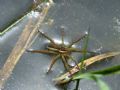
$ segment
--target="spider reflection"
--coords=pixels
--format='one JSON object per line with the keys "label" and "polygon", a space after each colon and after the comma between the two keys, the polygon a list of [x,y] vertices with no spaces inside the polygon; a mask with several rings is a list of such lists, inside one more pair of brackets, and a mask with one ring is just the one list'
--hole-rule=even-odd
{"label": "spider reflection", "polygon": [[[63,63],[66,70],[69,70],[70,68],[70,66],[68,62],[69,59],[73,60],[75,63],[75,61],[71,55],[71,53],[75,52],[80,53],[82,53],[86,51],[82,50],[78,50],[80,49],[72,47],[74,45],[80,41],[80,40],[84,39],[87,35],[87,34],[84,35],[74,41],[73,41],[67,45],[65,45],[64,38],[64,31],[62,28],[61,33],[61,42],[62,40],[61,44],[57,44],[55,41],[45,34],[42,32],[40,31],[38,32],[48,40],[50,41],[49,45],[47,46],[45,50],[27,50],[28,52],[37,53],[42,53],[46,54],[51,55],[53,56],[51,60],[50,65],[48,69],[47,73],[50,72],[51,69],[57,60],[60,59]],[[93,52],[87,51],[86,50],[87,53],[91,53]]]}

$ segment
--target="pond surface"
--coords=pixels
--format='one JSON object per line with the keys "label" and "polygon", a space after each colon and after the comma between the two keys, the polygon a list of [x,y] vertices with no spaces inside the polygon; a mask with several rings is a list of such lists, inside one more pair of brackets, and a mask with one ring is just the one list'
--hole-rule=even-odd
{"label": "pond surface", "polygon": [[[88,27],[90,26],[90,37],[88,50],[99,52],[115,51],[119,51],[120,49],[120,15],[120,9],[119,4],[120,6],[120,1],[118,0],[55,0],[55,3],[50,10],[40,30],[44,32],[50,37],[57,42],[61,41],[61,37],[60,32],[61,31],[60,26],[64,27],[65,37],[65,42],[68,43],[73,40],[74,40],[84,34],[88,31]],[[46,74],[47,69],[49,65],[51,57],[49,55],[41,54],[35,54],[26,52],[21,58],[8,81],[5,86],[4,90],[62,90],[62,89],[55,86],[53,82],[52,83],[53,78],[57,77],[60,73],[63,73],[64,69],[64,68],[61,61],[59,59],[52,69],[52,72],[47,75]],[[18,24],[18,25],[14,27],[8,32],[3,36],[0,39],[0,51],[1,49],[0,58],[0,68],[2,67],[9,54],[18,38],[19,35],[23,29],[24,25],[27,21],[27,17],[22,21]],[[116,56],[118,57],[115,57],[111,60],[107,60],[103,62],[99,62],[89,67],[88,70],[95,70],[120,64],[120,56]],[[115,75],[113,76],[106,76],[104,79],[112,89],[113,90],[117,90],[119,89],[120,77],[119,75]],[[98,90],[98,88],[94,82],[86,80],[81,80],[80,86],[80,90]],[[36,40],[34,44],[30,47],[33,49],[44,49],[46,44],[49,42],[46,39],[40,35]],[[83,45],[81,43],[77,43],[75,46],[81,49]],[[74,87],[72,82],[69,87],[69,90],[73,90]],[[77,56],[79,58],[77,53],[76,57]]]}
{"label": "pond surface", "polygon": [[1,32],[11,24],[17,20],[17,19],[21,17],[27,12],[28,12],[30,7],[31,7],[33,0],[23,0],[25,1],[21,0],[0,0],[0,13],[1,11],[0,16],[0,32]]}

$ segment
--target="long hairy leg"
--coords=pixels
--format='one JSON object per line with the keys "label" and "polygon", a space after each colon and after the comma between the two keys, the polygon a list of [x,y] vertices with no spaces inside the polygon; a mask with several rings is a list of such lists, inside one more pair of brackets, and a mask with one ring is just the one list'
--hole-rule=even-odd
{"label": "long hairy leg", "polygon": [[93,55],[97,53],[87,50],[86,51],[84,50],[80,50],[76,48],[70,51],[72,52],[85,53],[85,52],[88,53],[93,54]]}
{"label": "long hairy leg", "polygon": [[65,34],[64,29],[65,28],[61,27],[61,37],[63,47],[64,45],[64,36]]}
{"label": "long hairy leg", "polygon": [[55,44],[54,40],[53,40],[48,36],[42,32],[40,31],[39,31],[41,35],[42,35],[47,39],[53,44]]}
{"label": "long hairy leg", "polygon": [[55,54],[57,53],[52,51],[46,50],[32,50],[28,49],[27,52],[37,53],[50,54]]}
{"label": "long hairy leg", "polygon": [[71,46],[77,43],[81,40],[86,37],[87,34],[84,35],[71,43],[68,47],[73,47]]}
{"label": "long hairy leg", "polygon": [[76,61],[72,56],[68,55],[66,56],[71,59],[75,64],[76,66],[77,64],[77,69],[81,70],[80,69],[80,68],[77,63]]}
{"label": "long hairy leg", "polygon": [[53,57],[50,63],[50,65],[48,69],[47,73],[49,73],[51,69],[57,60],[60,56],[61,55],[56,55],[58,56]]}
{"label": "long hairy leg", "polygon": [[66,70],[68,71],[69,70],[69,66],[68,63],[67,63],[65,58],[64,55],[61,55],[62,59],[62,61]]}

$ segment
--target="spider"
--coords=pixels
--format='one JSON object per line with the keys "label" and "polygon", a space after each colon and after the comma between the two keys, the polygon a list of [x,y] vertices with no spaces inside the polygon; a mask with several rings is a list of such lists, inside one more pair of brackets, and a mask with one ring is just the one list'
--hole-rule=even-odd
{"label": "spider", "polygon": [[[70,59],[74,61],[76,63],[72,56],[71,57],[71,53],[75,52],[80,53],[86,52],[83,50],[79,50],[78,48],[74,48],[73,45],[74,45],[80,41],[81,40],[85,38],[87,34],[85,34],[79,38],[74,41],[73,40],[70,44],[69,42],[69,45],[66,45],[64,41],[64,31],[62,28],[61,33],[61,42],[62,40],[61,44],[57,44],[55,41],[45,34],[42,32],[40,31],[38,32],[48,40],[50,41],[50,42],[46,48],[45,50],[29,50],[29,49],[26,51],[34,53],[39,53],[48,54],[53,56],[51,60],[50,65],[47,71],[48,74],[51,70],[53,66],[58,59],[62,60],[62,64],[63,63],[66,70],[69,70],[70,66],[68,63],[69,58]],[[88,53],[92,53],[94,52],[86,51]]]}

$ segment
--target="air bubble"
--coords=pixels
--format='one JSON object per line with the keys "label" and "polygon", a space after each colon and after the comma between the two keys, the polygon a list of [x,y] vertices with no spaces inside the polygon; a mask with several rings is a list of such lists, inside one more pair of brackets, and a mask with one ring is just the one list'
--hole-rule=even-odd
{"label": "air bubble", "polygon": [[85,34],[88,35],[88,31],[85,31]]}
{"label": "air bubble", "polygon": [[69,62],[68,62],[70,66],[74,67],[76,65],[75,62],[76,61],[71,61]]}

